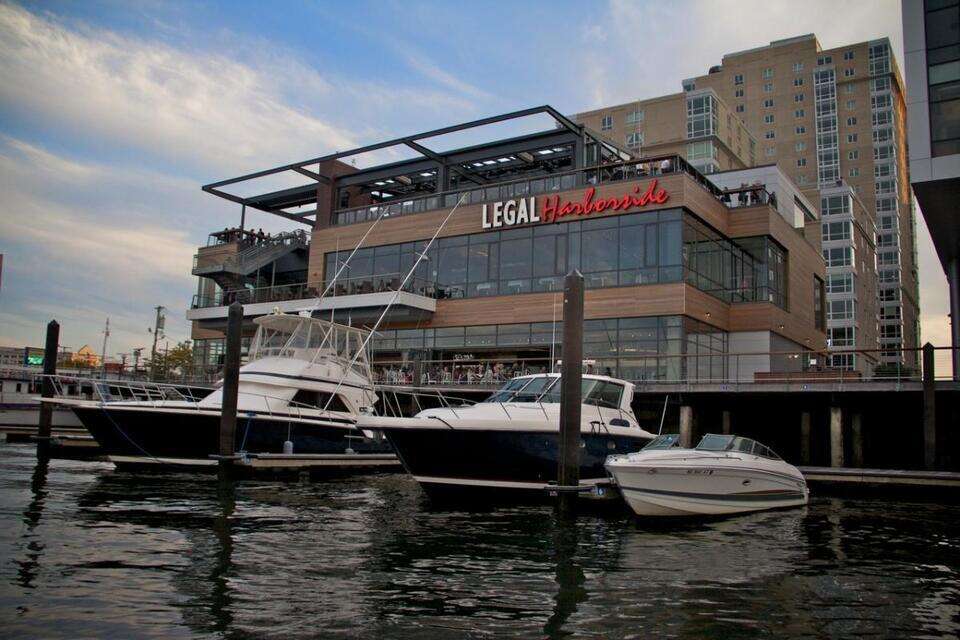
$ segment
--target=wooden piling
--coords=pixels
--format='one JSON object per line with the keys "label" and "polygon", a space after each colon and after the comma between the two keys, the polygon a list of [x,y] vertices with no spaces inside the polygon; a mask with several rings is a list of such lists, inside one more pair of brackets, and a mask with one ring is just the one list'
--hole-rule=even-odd
{"label": "wooden piling", "polygon": [[558,505],[561,515],[573,514],[576,497],[574,491],[562,489],[579,486],[581,424],[584,294],[584,278],[577,269],[567,274],[564,285],[561,389],[558,478],[561,489],[558,496]]}
{"label": "wooden piling", "polygon": [[861,468],[864,466],[864,445],[862,429],[862,414],[856,411],[851,418],[851,443],[852,467]]}
{"label": "wooden piling", "polygon": [[231,462],[225,458],[235,454],[235,442],[237,411],[241,340],[241,332],[243,316],[243,308],[241,303],[235,301],[229,306],[223,372],[221,416],[219,439],[219,464],[221,472],[225,472]]}
{"label": "wooden piling", "polygon": [[[51,320],[47,326],[43,368],[43,375],[41,393],[41,398],[54,398],[54,386],[52,376],[56,375],[56,369],[58,353],[60,327],[56,320]],[[40,406],[38,428],[37,455],[38,459],[49,459],[49,449],[52,427],[53,405],[48,402],[41,402]]]}
{"label": "wooden piling", "polygon": [[800,434],[800,456],[801,464],[808,465],[811,463],[811,413],[806,411],[801,413]]}
{"label": "wooden piling", "polygon": [[927,470],[934,470],[936,466],[936,406],[935,379],[934,346],[929,342],[922,346],[922,366],[923,428],[924,452],[924,465]]}
{"label": "wooden piling", "polygon": [[722,413],[722,434],[727,435],[731,434],[731,412],[725,409]]}
{"label": "wooden piling", "polygon": [[844,467],[844,462],[842,419],[842,409],[839,407],[830,407],[830,467]]}
{"label": "wooden piling", "polygon": [[693,410],[691,405],[683,405],[680,407],[679,422],[680,446],[686,448],[692,447],[693,442]]}

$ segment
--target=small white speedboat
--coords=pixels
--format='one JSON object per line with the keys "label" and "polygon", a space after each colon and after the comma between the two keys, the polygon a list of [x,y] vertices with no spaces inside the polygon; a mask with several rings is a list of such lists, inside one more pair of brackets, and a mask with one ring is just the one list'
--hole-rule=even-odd
{"label": "small white speedboat", "polygon": [[605,466],[618,485],[627,504],[637,515],[664,516],[724,515],[769,509],[800,506],[808,502],[809,492],[804,478],[797,468],[785,462],[767,447],[751,439],[730,435],[706,434],[695,449],[679,448],[679,435],[667,434],[659,436],[638,453],[608,456]]}

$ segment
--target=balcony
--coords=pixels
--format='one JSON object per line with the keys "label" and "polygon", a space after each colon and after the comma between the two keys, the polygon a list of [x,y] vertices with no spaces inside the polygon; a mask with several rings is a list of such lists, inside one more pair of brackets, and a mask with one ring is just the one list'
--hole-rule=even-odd
{"label": "balcony", "polygon": [[[679,155],[666,155],[625,162],[609,164],[520,180],[498,183],[494,185],[455,190],[373,205],[341,209],[334,212],[332,223],[336,225],[348,225],[376,220],[381,216],[392,217],[422,213],[429,211],[453,207],[463,198],[462,205],[492,202],[526,196],[565,191],[591,186],[685,172],[720,201],[725,194]],[[728,199],[725,204],[732,206]]]}

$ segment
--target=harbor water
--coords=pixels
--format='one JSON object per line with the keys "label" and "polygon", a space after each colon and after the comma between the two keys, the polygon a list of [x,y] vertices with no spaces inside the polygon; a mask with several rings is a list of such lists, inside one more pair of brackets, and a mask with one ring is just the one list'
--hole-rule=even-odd
{"label": "harbor water", "polygon": [[814,495],[808,507],[704,522],[643,522],[623,512],[584,514],[572,522],[559,523],[548,506],[473,510],[433,509],[410,478],[397,474],[297,483],[250,481],[222,484],[212,477],[123,473],[104,463],[56,460],[38,466],[32,446],[0,443],[0,631],[3,637],[230,638],[567,638],[840,637],[927,638],[960,636],[960,507],[916,498],[833,498]]}

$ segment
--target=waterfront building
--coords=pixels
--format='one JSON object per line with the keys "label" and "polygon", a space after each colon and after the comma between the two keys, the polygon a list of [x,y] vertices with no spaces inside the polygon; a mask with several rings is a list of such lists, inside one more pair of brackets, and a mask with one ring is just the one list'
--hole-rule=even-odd
{"label": "waterfront building", "polygon": [[957,204],[960,200],[960,79],[960,4],[957,0],[927,1],[903,1],[904,50],[908,92],[906,97],[909,125],[909,162],[912,185],[949,284],[953,376],[960,380],[960,215],[957,211]]}
{"label": "waterfront building", "polygon": [[[706,75],[682,81],[684,94],[601,109],[577,116],[592,125],[608,123],[611,140],[621,141],[632,131],[622,115],[638,108],[641,113],[665,103],[672,114],[658,114],[658,122],[688,122],[687,135],[691,141],[684,147],[682,130],[674,125],[672,147],[705,172],[776,163],[819,206],[825,199],[839,197],[832,190],[849,186],[872,223],[862,226],[865,234],[875,225],[876,235],[870,243],[877,257],[875,273],[867,277],[870,261],[861,260],[862,279],[876,279],[884,313],[879,320],[878,343],[872,343],[873,332],[861,330],[854,339],[844,333],[843,339],[863,348],[882,348],[881,362],[907,362],[911,367],[917,365],[914,352],[901,350],[919,346],[918,291],[914,216],[906,156],[906,121],[903,82],[886,38],[823,50],[813,33],[726,55]],[[852,309],[859,327],[874,325],[875,304],[868,300]],[[862,369],[849,354],[834,358],[834,364]],[[739,138],[756,140],[756,149],[738,144]],[[707,120],[705,128],[689,123],[693,117]],[[857,242],[858,234],[851,231],[851,241]],[[703,136],[704,128],[714,136]]]}
{"label": "waterfront building", "polygon": [[[441,382],[498,379],[522,371],[543,371],[559,356],[563,277],[572,268],[583,273],[586,284],[584,350],[596,371],[635,380],[675,381],[752,379],[755,373],[801,371],[825,349],[825,279],[816,206],[807,201],[801,214],[791,198],[772,198],[763,184],[721,190],[678,153],[636,158],[625,145],[612,144],[600,132],[574,122],[549,107],[539,107],[325,156],[205,186],[205,190],[240,204],[313,226],[308,248],[278,248],[229,229],[199,251],[194,273],[205,280],[190,312],[198,364],[217,367],[229,300],[242,300],[246,319],[272,311],[311,312],[356,325],[372,325],[389,303],[394,303],[372,342],[373,361],[383,382]],[[529,134],[445,150],[433,140],[445,134],[469,130],[480,136],[484,125],[528,118],[549,116],[553,126]],[[305,272],[303,281],[262,287],[269,260],[305,250],[306,266],[286,272],[291,279]],[[253,181],[283,173],[310,179],[300,187],[241,197],[235,192]],[[414,158],[359,168],[344,160],[395,146],[416,152]],[[764,345],[764,355],[747,359],[735,357],[747,345]],[[376,228],[348,262],[350,254],[374,223]],[[798,191],[781,171],[779,188]],[[406,284],[402,280],[423,253],[423,258]],[[428,240],[440,228],[438,240],[425,252]]]}

